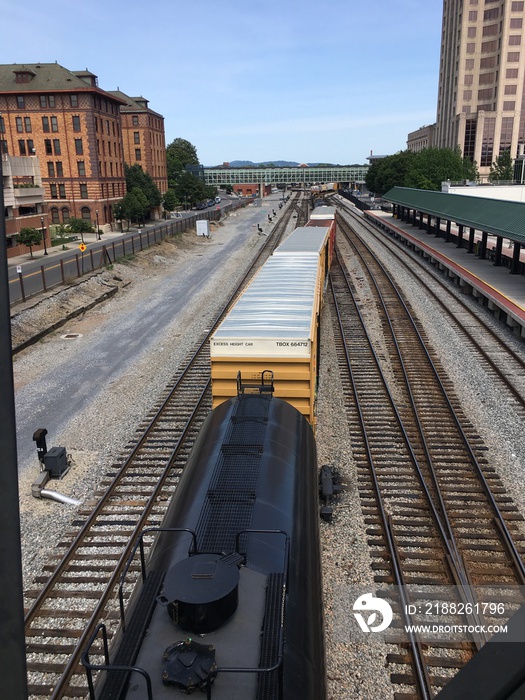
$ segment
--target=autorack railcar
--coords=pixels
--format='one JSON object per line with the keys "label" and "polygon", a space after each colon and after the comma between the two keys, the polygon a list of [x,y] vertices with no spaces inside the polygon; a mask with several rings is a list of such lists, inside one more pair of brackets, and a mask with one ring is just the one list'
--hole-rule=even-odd
{"label": "autorack railcar", "polygon": [[318,369],[318,345],[319,319],[326,280],[332,257],[335,232],[335,218],[327,218],[323,221],[313,220],[305,227],[297,228],[273,253],[230,311],[210,340],[213,407],[217,406],[236,394],[236,379],[238,370],[246,380],[258,378],[264,370],[271,370],[274,377],[276,396],[289,402],[315,426],[315,399]]}

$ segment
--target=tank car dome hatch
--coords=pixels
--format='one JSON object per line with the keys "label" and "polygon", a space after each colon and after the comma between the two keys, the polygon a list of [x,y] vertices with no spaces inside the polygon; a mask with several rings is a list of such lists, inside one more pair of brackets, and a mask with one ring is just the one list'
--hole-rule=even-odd
{"label": "tank car dome hatch", "polygon": [[240,555],[231,555],[202,554],[192,556],[177,563],[167,572],[162,593],[157,599],[160,604],[166,606],[170,617],[184,630],[197,634],[203,634],[219,629],[235,612],[238,605],[239,565],[243,559]]}
{"label": "tank car dome hatch", "polygon": [[210,681],[212,684],[216,674],[217,665],[215,661],[215,648],[211,645],[200,644],[190,639],[183,641],[176,642],[166,649],[163,655],[163,669],[162,680],[165,685],[172,685],[189,694],[196,690],[204,690]]}

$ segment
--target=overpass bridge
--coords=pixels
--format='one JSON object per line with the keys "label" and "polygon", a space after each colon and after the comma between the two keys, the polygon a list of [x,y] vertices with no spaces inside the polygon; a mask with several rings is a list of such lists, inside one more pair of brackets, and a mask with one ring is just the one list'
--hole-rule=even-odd
{"label": "overpass bridge", "polygon": [[282,184],[289,186],[295,184],[311,185],[334,182],[346,185],[355,184],[359,185],[364,184],[366,174],[368,170],[369,165],[352,165],[350,166],[323,166],[269,167],[247,167],[233,168],[221,166],[215,167],[209,167],[199,166],[201,172],[197,172],[198,168],[190,168],[194,175],[204,177],[205,184],[220,187],[228,184],[232,185],[239,184],[277,185]]}

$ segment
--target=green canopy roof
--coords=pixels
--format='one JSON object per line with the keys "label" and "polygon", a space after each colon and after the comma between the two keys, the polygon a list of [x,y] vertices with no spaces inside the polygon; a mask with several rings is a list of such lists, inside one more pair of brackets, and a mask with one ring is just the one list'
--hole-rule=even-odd
{"label": "green canopy roof", "polygon": [[514,240],[525,245],[525,203],[486,198],[398,187],[394,187],[385,194],[381,199],[409,208],[447,220],[493,234]]}

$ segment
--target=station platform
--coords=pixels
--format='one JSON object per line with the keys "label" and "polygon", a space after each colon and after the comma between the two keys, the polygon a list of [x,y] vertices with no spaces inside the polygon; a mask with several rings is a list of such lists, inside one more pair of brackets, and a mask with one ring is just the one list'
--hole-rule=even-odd
{"label": "station platform", "polygon": [[[486,259],[481,259],[475,252],[469,253],[467,247],[458,248],[456,240],[457,230],[451,229],[452,240],[446,242],[444,229],[441,236],[437,236],[434,231],[428,231],[393,217],[392,213],[379,210],[369,210],[364,212],[365,218],[415,250],[444,272],[466,292],[478,299],[498,318],[511,327],[516,335],[525,338],[525,277],[521,274],[510,274],[510,266],[513,253],[511,241],[506,241],[502,253],[504,259],[502,265],[496,266],[490,258],[490,251],[496,244],[495,237],[489,237],[488,244],[489,254]],[[522,249],[520,262],[525,262],[525,253]],[[481,238],[481,232],[476,238],[476,244]]]}

